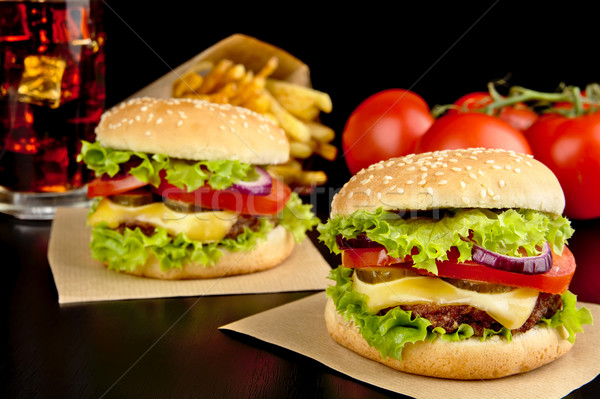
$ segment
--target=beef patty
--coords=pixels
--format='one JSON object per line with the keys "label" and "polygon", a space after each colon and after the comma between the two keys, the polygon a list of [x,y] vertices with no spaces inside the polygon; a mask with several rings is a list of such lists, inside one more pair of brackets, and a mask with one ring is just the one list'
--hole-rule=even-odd
{"label": "beef patty", "polygon": [[[454,331],[462,324],[468,324],[474,329],[474,336],[482,336],[485,328],[492,329],[497,331],[503,326],[485,312],[468,305],[458,305],[440,306],[433,304],[418,304],[416,305],[406,305],[400,306],[403,310],[412,312],[413,316],[417,315],[426,319],[432,323],[432,328],[439,327],[444,328],[446,332],[450,333]],[[533,311],[525,323],[519,328],[511,331],[514,332],[524,332],[532,328],[539,322],[541,318],[551,318],[562,306],[561,296],[557,294],[540,293]],[[387,312],[387,308],[383,313]]]}

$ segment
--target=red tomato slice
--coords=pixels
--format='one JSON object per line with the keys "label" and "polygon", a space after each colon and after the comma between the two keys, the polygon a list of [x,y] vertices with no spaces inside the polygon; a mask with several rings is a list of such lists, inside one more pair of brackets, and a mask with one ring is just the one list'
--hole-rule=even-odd
{"label": "red tomato slice", "polygon": [[88,198],[101,197],[118,194],[147,185],[147,183],[141,181],[132,175],[125,175],[127,176],[108,179],[104,178],[96,178],[88,184],[88,190],[87,194]]}
{"label": "red tomato slice", "polygon": [[189,192],[184,189],[179,188],[162,179],[159,187],[154,190],[164,198],[189,203],[193,203],[204,208],[211,209],[229,210],[243,214],[260,215],[272,215],[276,214],[282,210],[287,202],[291,194],[291,189],[284,183],[274,177],[270,194],[266,195],[257,195],[243,194],[232,189],[218,190],[214,190],[208,186],[204,186],[194,191]]}
{"label": "red tomato slice", "polygon": [[[495,269],[470,261],[459,263],[448,261],[437,262],[438,272],[438,277],[445,277],[458,279],[478,281],[509,286],[531,288],[544,292],[555,294],[563,293],[568,288],[576,267],[575,260],[570,250],[566,246],[560,256],[553,253],[553,266],[548,272],[535,275],[530,275],[503,271]],[[384,266],[411,267],[409,263],[398,263],[401,259],[389,257],[385,248],[345,249],[342,254],[342,260],[344,267],[357,268],[363,267]],[[411,269],[425,275],[432,275],[426,271],[419,269]]]}

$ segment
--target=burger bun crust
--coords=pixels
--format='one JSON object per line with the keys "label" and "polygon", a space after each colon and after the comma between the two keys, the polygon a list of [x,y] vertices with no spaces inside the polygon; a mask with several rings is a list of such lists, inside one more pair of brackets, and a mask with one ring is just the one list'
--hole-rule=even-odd
{"label": "burger bun crust", "polygon": [[162,269],[158,260],[154,255],[150,255],[146,263],[128,274],[139,276],[167,280],[199,279],[220,277],[252,273],[272,268],[282,263],[293,251],[295,244],[292,234],[282,227],[277,225],[268,235],[265,240],[259,243],[249,251],[232,252],[224,250],[222,256],[216,264],[207,266],[202,264],[188,263],[181,268]]}
{"label": "burger bun crust", "polygon": [[348,181],[332,200],[331,214],[345,216],[362,209],[373,211],[380,207],[386,210],[426,210],[446,208],[486,208],[491,209],[514,208],[525,208],[560,215],[564,211],[565,199],[559,181],[549,168],[529,155],[498,149],[471,148],[460,150],[449,150],[424,153],[389,159],[372,165],[360,171]]}
{"label": "burger bun crust", "polygon": [[144,97],[126,101],[105,112],[96,129],[96,139],[102,146],[119,150],[127,150],[153,154],[161,154],[180,159],[201,161],[220,160],[234,160],[254,164],[276,164],[286,162],[289,158],[289,142],[284,131],[267,118],[248,109],[227,104],[216,104],[201,100],[183,99],[161,99]]}

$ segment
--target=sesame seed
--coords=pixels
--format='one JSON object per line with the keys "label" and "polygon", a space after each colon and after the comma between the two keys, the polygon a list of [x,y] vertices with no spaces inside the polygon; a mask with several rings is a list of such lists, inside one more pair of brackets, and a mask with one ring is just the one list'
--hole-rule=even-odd
{"label": "sesame seed", "polygon": [[371,192],[371,189],[367,189],[366,192],[367,196],[370,196]]}
{"label": "sesame seed", "polygon": [[414,183],[414,181],[413,180],[409,180],[405,183],[408,185],[410,185]]}
{"label": "sesame seed", "polygon": [[495,195],[494,197],[493,195],[493,200],[497,201],[500,200],[500,196],[499,195]]}
{"label": "sesame seed", "polygon": [[405,190],[402,188],[398,188],[397,191],[399,194],[404,194]]}
{"label": "sesame seed", "polygon": [[430,187],[429,186],[426,190],[428,194],[433,195],[433,189]]}
{"label": "sesame seed", "polygon": [[383,179],[387,180],[391,180],[394,178],[391,176],[387,175],[383,177],[385,178]]}
{"label": "sesame seed", "polygon": [[369,183],[370,182],[370,178],[366,179],[365,179],[360,182],[360,184],[365,185]]}
{"label": "sesame seed", "polygon": [[515,168],[514,171],[516,173],[520,173],[521,171],[521,169],[519,168]]}
{"label": "sesame seed", "polygon": [[503,180],[501,180],[498,182],[500,187],[502,188],[505,187],[505,181]]}
{"label": "sesame seed", "polygon": [[355,192],[350,192],[348,196],[348,199],[351,199],[353,197],[354,193]]}
{"label": "sesame seed", "polygon": [[426,184],[426,180],[422,180],[417,183],[419,186],[422,186]]}
{"label": "sesame seed", "polygon": [[440,176],[444,175],[444,172],[439,171],[435,173],[436,176]]}
{"label": "sesame seed", "polygon": [[480,196],[484,199],[487,195],[487,191],[484,189],[483,188],[480,192]]}
{"label": "sesame seed", "polygon": [[447,180],[441,180],[437,183],[440,185],[444,185],[448,183]]}
{"label": "sesame seed", "polygon": [[396,189],[397,185],[393,185],[395,186],[390,187],[390,190],[392,190]]}
{"label": "sesame seed", "polygon": [[145,135],[149,135],[147,136],[151,135],[151,131],[147,131],[146,130]]}
{"label": "sesame seed", "polygon": [[376,197],[377,197],[378,200],[380,200],[382,196],[382,193],[380,192],[378,192]]}
{"label": "sesame seed", "polygon": [[477,175],[475,173],[471,172],[470,174],[469,172],[469,176],[474,179],[477,179]]}
{"label": "sesame seed", "polygon": [[178,128],[179,127],[183,125],[183,120],[179,120],[177,123]]}
{"label": "sesame seed", "polygon": [[462,201],[466,204],[468,205],[468,203],[469,205],[471,201],[470,200],[468,197],[462,197]]}
{"label": "sesame seed", "polygon": [[463,181],[460,182],[461,188],[465,189],[464,188],[466,187],[466,183]]}
{"label": "sesame seed", "polygon": [[491,159],[489,160],[487,160],[486,163],[489,164],[494,164],[495,161]]}
{"label": "sesame seed", "polygon": [[408,171],[412,171],[416,169],[416,168],[415,166],[411,166],[406,169]]}
{"label": "sesame seed", "polygon": [[458,172],[462,171],[462,169],[458,167],[452,167],[451,170]]}

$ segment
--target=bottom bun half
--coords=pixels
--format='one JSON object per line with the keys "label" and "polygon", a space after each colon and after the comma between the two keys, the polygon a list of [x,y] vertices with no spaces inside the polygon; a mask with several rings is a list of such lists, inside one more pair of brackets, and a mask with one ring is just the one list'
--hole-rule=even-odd
{"label": "bottom bun half", "polygon": [[159,262],[154,255],[150,255],[146,263],[128,274],[167,280],[212,278],[251,273],[273,268],[283,262],[293,251],[295,244],[292,234],[282,227],[277,225],[268,235],[265,240],[261,241],[252,250],[233,252],[225,250],[217,263],[210,266],[194,263],[184,264],[182,268],[174,268],[166,270],[162,270]]}
{"label": "bottom bun half", "polygon": [[402,361],[390,358],[383,359],[380,353],[366,342],[353,322],[348,322],[337,312],[333,302],[329,297],[325,310],[325,318],[328,331],[332,338],[340,344],[365,357],[401,371],[413,374],[442,378],[466,380],[483,379],[493,379],[529,371],[555,360],[570,350],[572,344],[561,336],[558,330],[539,325],[524,333],[515,334],[510,343],[497,336],[482,342],[479,338],[471,338],[456,342],[447,342],[440,339],[406,344],[402,353]]}

